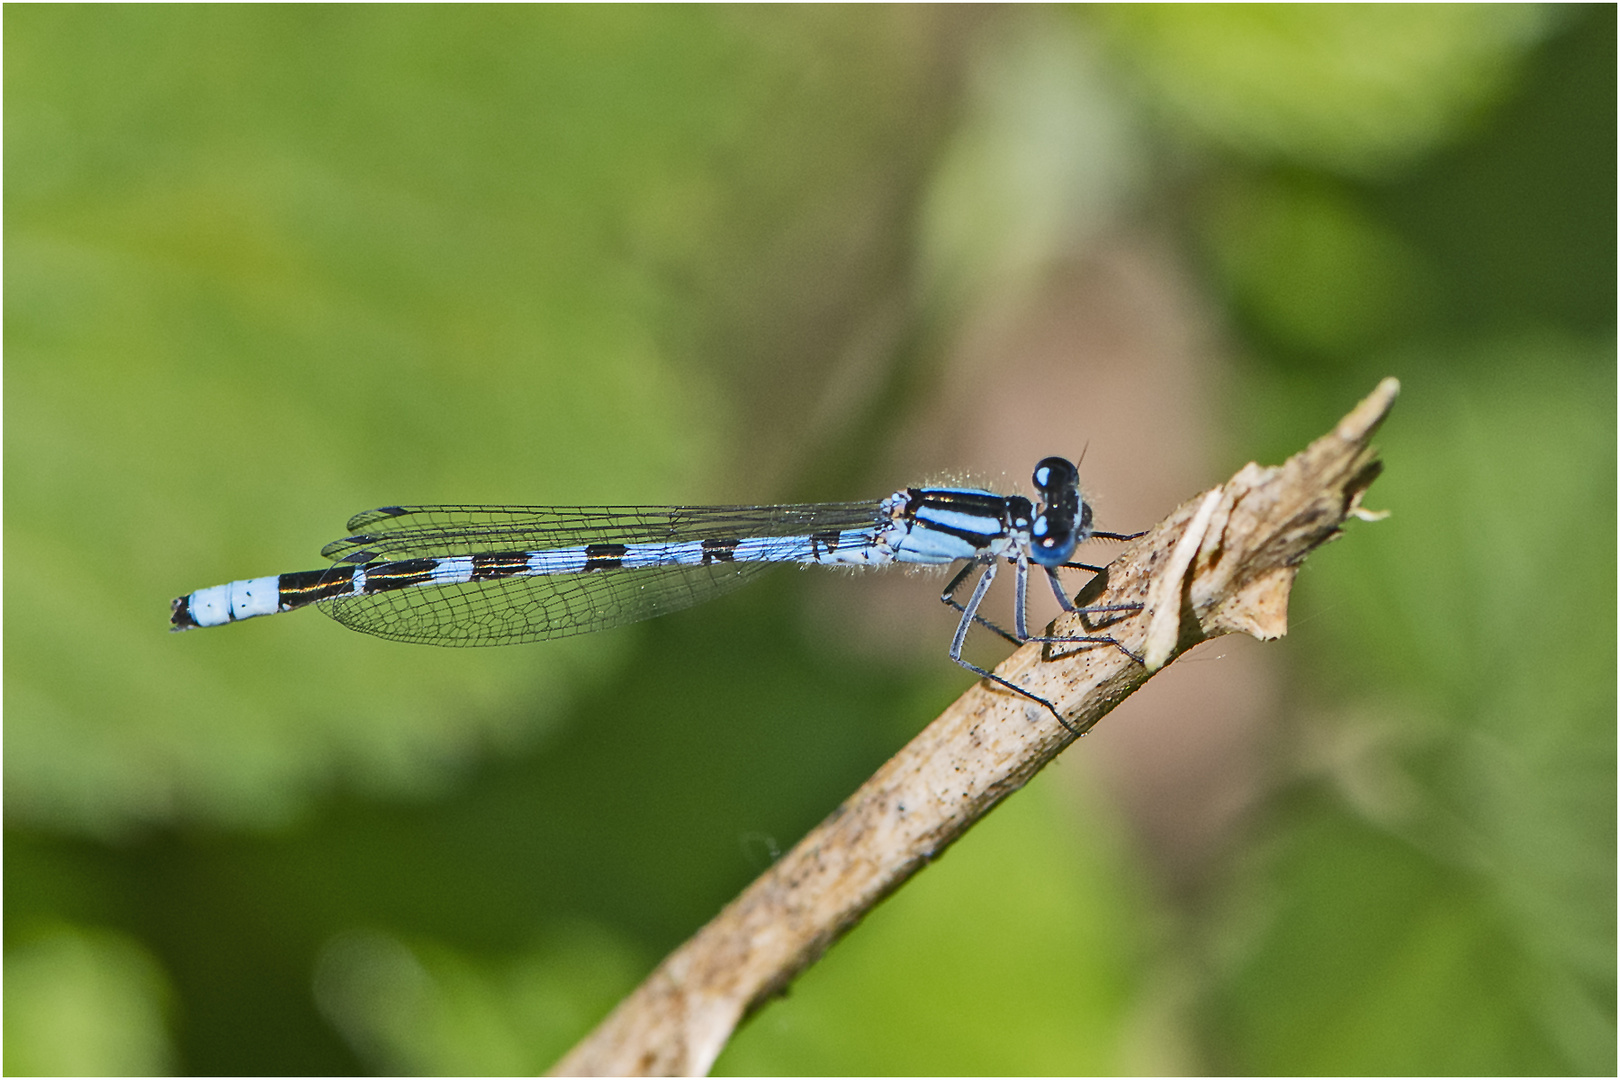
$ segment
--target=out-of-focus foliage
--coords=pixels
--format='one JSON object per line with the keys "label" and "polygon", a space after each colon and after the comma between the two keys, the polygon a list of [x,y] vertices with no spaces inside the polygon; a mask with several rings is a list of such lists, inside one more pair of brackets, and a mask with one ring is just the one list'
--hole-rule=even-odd
{"label": "out-of-focus foliage", "polygon": [[[805,287],[885,242],[881,231],[823,228],[842,205],[893,202],[918,108],[929,56],[908,64],[904,18],[797,15],[769,22],[675,11],[604,14],[203,8],[194,12],[54,10],[12,13],[8,66],[7,306],[10,556],[33,570],[10,594],[11,655],[6,798],[12,817],[110,834],[139,820],[204,819],[256,824],[285,820],[333,782],[416,791],[491,745],[522,746],[553,722],[580,682],[609,667],[626,638],[536,650],[444,653],[349,641],[331,625],[267,626],[250,649],[233,637],[150,635],[154,598],[307,560],[350,512],[390,502],[713,502],[744,422],[723,386],[737,353],[704,347],[742,320],[791,339],[854,283],[826,282],[813,304],[783,293],[786,261]],[[747,407],[791,432],[791,371]],[[837,81],[814,67],[823,50],[842,56]]]}
{"label": "out-of-focus foliage", "polygon": [[964,110],[934,171],[922,209],[919,277],[933,317],[948,323],[962,321],[972,308],[1031,287],[1056,259],[1107,226],[1138,193],[1146,167],[1144,138],[1124,102],[1109,90],[1094,41],[1080,34],[1057,32],[1041,19],[1002,26],[971,58]]}
{"label": "out-of-focus foliage", "polygon": [[578,1035],[634,987],[643,965],[614,935],[591,925],[575,925],[530,949],[489,962],[439,942],[406,943],[380,932],[347,932],[327,944],[317,962],[313,990],[323,1016],[369,1061],[385,1071],[409,1075],[530,1075],[542,1072],[569,1048]]}
{"label": "out-of-focus foliage", "polygon": [[6,1070],[18,1073],[528,1072],[545,1068],[650,967],[829,809],[964,685],[954,668],[859,655],[803,613],[809,575],[788,574],[706,609],[587,639],[505,650],[420,650],[353,635],[310,613],[175,637],[162,632],[168,597],[235,577],[303,568],[348,512],[391,502],[658,502],[873,496],[908,478],[882,470],[890,435],[926,407],[946,343],[976,309],[1022,295],[1056,263],[1112,229],[1175,238],[1225,319],[1237,362],[1220,408],[1230,462],[1281,460],[1389,373],[1406,388],[1380,439],[1388,467],[1368,501],[1393,513],[1312,557],[1296,593],[1275,784],[1195,895],[1164,896],[1115,813],[1039,779],[883,907],[742,1031],[720,1064],[727,1072],[1613,1072],[1615,1067],[1615,18],[1613,9],[1168,7],[1123,9],[11,8],[6,11]]}
{"label": "out-of-focus foliage", "polygon": [[[1430,279],[1412,248],[1397,231],[1339,186],[1310,179],[1258,181],[1245,177],[1211,193],[1205,226],[1212,255],[1223,279],[1249,315],[1278,338],[1319,355],[1350,356],[1409,328],[1423,308]],[[1279,265],[1290,268],[1286,274],[1276,272]]]}
{"label": "out-of-focus foliage", "polygon": [[166,1015],[172,994],[159,963],[140,945],[121,933],[56,925],[39,931],[27,944],[7,949],[5,963],[6,984],[4,1068],[9,1075],[160,1075],[170,1072],[175,1064]]}
{"label": "out-of-focus foliage", "polygon": [[[1082,813],[1100,827],[1079,834],[1060,825],[1050,785],[1037,784],[970,833],[942,862],[871,915],[851,938],[797,982],[792,991],[793,1008],[769,1011],[736,1038],[715,1069],[726,1075],[822,1074],[1099,1074],[1173,1069],[1188,1064],[1132,1041],[1156,942],[1164,930],[1140,914],[1152,910],[1121,850],[1111,850],[1106,808],[1088,805]],[[892,965],[897,956],[909,957],[905,978],[895,979]],[[973,1019],[963,1025],[939,1021],[966,1011]]]}
{"label": "out-of-focus foliage", "polygon": [[1204,5],[1197,7],[1153,5],[1101,8],[1097,20],[1128,62],[1127,78],[1144,89],[1147,101],[1172,123],[1246,156],[1353,175],[1379,174],[1458,136],[1488,103],[1510,87],[1519,59],[1552,19],[1549,9],[1528,5],[1443,5],[1411,9],[1341,5]]}
{"label": "out-of-focus foliage", "polygon": [[1303,580],[1294,617],[1304,684],[1294,752],[1299,778],[1237,881],[1238,924],[1215,932],[1243,935],[1212,994],[1211,1039],[1236,1072],[1525,1073],[1597,1071],[1614,1052],[1614,687],[1598,676],[1614,659],[1614,474],[1615,426],[1612,348],[1570,339],[1522,339],[1392,366],[1417,371],[1441,358],[1468,377],[1410,385],[1400,404],[1424,418],[1422,425],[1391,424],[1379,437],[1388,466],[1371,501],[1394,511],[1390,520],[1323,554]]}

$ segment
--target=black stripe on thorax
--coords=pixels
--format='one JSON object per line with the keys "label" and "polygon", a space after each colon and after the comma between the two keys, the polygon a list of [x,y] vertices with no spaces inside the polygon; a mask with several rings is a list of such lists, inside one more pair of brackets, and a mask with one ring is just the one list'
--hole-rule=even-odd
{"label": "black stripe on thorax", "polygon": [[907,509],[914,511],[925,507],[970,514],[1000,521],[1004,518],[1007,501],[1006,497],[986,492],[974,492],[945,489],[910,489]]}
{"label": "black stripe on thorax", "polygon": [[[1010,498],[989,493],[957,491],[946,489],[908,489],[907,511],[915,521],[933,531],[954,537],[982,549],[999,536],[1008,522]],[[924,513],[929,510],[935,510],[970,515],[996,524],[997,529],[988,532],[961,528],[938,520]]]}
{"label": "black stripe on thorax", "polygon": [[592,544],[585,547],[586,560],[584,570],[587,572],[597,570],[612,569],[620,567],[627,550],[626,544]]}

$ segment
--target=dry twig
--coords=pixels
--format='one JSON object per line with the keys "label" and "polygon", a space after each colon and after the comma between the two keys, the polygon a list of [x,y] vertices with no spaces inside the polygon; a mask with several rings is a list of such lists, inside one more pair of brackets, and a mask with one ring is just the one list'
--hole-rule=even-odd
{"label": "dry twig", "polygon": [[[562,1075],[701,1075],[708,1071],[740,1021],[779,992],[879,902],[940,854],[1000,801],[1023,785],[1075,738],[1038,705],[981,681],[876,772],[864,785],[659,967],[553,1070]],[[1348,516],[1371,517],[1359,507],[1362,494],[1382,468],[1367,442],[1394,402],[1399,383],[1387,378],[1328,434],[1278,468],[1248,464],[1224,485],[1190,500],[1134,543],[1080,594],[1081,605],[1142,603],[1143,610],[1110,625],[1106,631],[1148,664],[1110,647],[1025,645],[997,669],[997,674],[1053,702],[1074,730],[1083,733],[1166,663],[1203,640],[1236,631],[1271,640],[1285,633],[1287,600],[1296,569],[1310,551],[1336,536]],[[1053,636],[1097,632],[1072,614],[1054,623]]]}

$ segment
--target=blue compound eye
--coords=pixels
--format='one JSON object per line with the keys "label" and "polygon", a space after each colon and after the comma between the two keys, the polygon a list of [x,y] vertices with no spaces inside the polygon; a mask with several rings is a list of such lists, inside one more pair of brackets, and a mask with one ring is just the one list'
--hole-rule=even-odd
{"label": "blue compound eye", "polygon": [[1066,563],[1076,547],[1076,539],[1071,522],[1065,521],[1049,512],[1044,512],[1035,519],[1031,532],[1031,542],[1030,559],[1038,565],[1053,567]]}
{"label": "blue compound eye", "polygon": [[1079,541],[1077,527],[1086,508],[1078,494],[1078,470],[1069,460],[1059,457],[1050,457],[1038,462],[1031,478],[1041,498],[1042,508],[1031,529],[1031,559],[1039,565],[1055,567],[1068,561]]}
{"label": "blue compound eye", "polygon": [[1078,543],[1072,509],[1061,506],[1054,507],[1048,506],[1035,518],[1030,530],[1030,557],[1036,564],[1044,566],[1058,566],[1068,561]]}

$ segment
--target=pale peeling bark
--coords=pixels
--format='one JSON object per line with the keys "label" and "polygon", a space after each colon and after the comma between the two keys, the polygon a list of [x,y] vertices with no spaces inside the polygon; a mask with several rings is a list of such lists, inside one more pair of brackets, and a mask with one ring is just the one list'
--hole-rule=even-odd
{"label": "pale peeling bark", "polygon": [[[781,990],[879,902],[927,864],[1076,739],[1048,711],[982,680],[876,772],[867,782],[659,967],[553,1070],[560,1075],[702,1075],[708,1071],[739,1023]],[[1246,466],[1223,486],[1194,497],[1133,543],[1080,594],[1081,605],[1142,603],[1142,611],[1117,617],[1105,630],[1145,664],[1112,646],[1025,645],[997,669],[997,674],[1053,702],[1074,730],[1083,733],[1169,661],[1203,640],[1236,631],[1271,640],[1286,632],[1288,596],[1297,568],[1312,549],[1337,536],[1346,517],[1373,517],[1359,506],[1362,495],[1382,467],[1367,442],[1392,405],[1400,386],[1387,378],[1329,433],[1279,467]],[[1052,625],[1050,636],[1098,633],[1098,623],[1070,614]]]}

